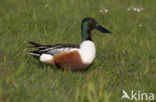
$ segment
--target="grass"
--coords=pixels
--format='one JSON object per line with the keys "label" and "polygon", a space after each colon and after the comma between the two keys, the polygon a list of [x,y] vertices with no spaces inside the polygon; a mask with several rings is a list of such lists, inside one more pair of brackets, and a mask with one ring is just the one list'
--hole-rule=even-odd
{"label": "grass", "polygon": [[[156,7],[155,9],[156,1],[154,0],[88,0],[32,0],[0,0],[0,102],[85,102],[117,102],[124,101],[128,102],[129,100],[125,99],[121,100],[122,92],[123,88],[129,94],[131,90],[152,93],[156,93],[156,45],[156,33],[155,29],[156,25]],[[28,42],[32,41],[44,44],[71,43],[80,43],[81,39],[80,34],[81,33],[80,26],[82,18],[89,16],[94,17],[99,23],[113,32],[111,35],[94,31],[92,36],[96,46],[97,52],[95,60],[88,70],[80,72],[69,72],[66,74],[62,71],[50,66],[45,65],[39,62],[27,54],[28,50]],[[127,11],[127,7],[142,7],[145,9],[141,12]],[[108,8],[108,13],[100,13],[99,10],[103,9]]]}

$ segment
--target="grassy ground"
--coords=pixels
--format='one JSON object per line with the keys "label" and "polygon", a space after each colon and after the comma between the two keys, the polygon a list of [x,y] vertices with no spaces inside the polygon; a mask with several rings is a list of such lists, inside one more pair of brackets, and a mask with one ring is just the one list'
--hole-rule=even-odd
{"label": "grassy ground", "polygon": [[[152,92],[156,94],[156,29],[155,31],[156,23],[156,0],[78,0],[5,0],[0,0],[0,102],[74,102],[111,102],[130,101],[126,99],[121,100],[122,92],[123,88],[126,92],[130,93],[131,90],[145,92]],[[96,57],[93,64],[88,70],[81,72],[69,72],[66,74],[62,71],[52,67],[42,64],[27,54],[28,50],[28,42],[33,41],[44,44],[71,43],[80,43],[81,39],[80,34],[81,33],[80,26],[82,18],[89,16],[94,17],[99,23],[113,32],[111,35],[102,33],[95,31],[93,33],[93,39],[95,43],[97,51]],[[127,11],[127,7],[132,8],[136,7],[144,9],[140,12],[136,12],[132,10]],[[101,11],[105,9],[108,9],[108,14]]]}

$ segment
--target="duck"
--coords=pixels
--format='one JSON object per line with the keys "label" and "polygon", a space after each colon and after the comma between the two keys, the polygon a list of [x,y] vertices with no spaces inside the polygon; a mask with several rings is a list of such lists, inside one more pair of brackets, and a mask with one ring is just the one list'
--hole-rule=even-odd
{"label": "duck", "polygon": [[108,30],[100,25],[94,18],[90,17],[87,17],[83,19],[81,23],[81,40],[82,40],[80,44],[62,44],[48,45],[44,45],[33,42],[29,42],[31,45],[31,47],[35,47],[36,49],[37,50],[29,51],[29,54],[36,58],[40,61],[46,64],[48,64],[54,66],[63,70],[67,69],[68,70],[74,71],[81,70],[88,68],[90,66],[94,59],[96,54],[96,50],[95,45],[92,39],[92,31],[95,30],[99,31],[103,33],[110,33],[112,32]]}

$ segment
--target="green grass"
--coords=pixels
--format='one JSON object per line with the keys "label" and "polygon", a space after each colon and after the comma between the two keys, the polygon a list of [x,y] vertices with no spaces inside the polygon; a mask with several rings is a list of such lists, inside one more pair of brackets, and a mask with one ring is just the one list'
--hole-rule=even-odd
{"label": "green grass", "polygon": [[[130,93],[131,90],[145,92],[152,92],[156,94],[156,29],[155,31],[156,23],[156,0],[0,0],[0,102],[74,102],[116,102],[125,101],[130,102],[127,99],[121,100],[122,92],[123,88],[126,92]],[[82,18],[89,16],[94,17],[101,25],[113,32],[111,35],[102,33],[95,31],[93,33],[93,37],[96,47],[96,57],[92,65],[88,70],[80,72],[69,72],[66,74],[62,71],[50,66],[41,63],[27,54],[29,45],[28,42],[32,41],[44,44],[71,43],[80,43],[81,39],[80,34],[81,32],[80,27]],[[141,12],[127,11],[127,7],[142,7],[145,9]],[[110,11],[106,14],[98,11],[105,8],[106,8]],[[143,25],[140,28],[139,25]]]}

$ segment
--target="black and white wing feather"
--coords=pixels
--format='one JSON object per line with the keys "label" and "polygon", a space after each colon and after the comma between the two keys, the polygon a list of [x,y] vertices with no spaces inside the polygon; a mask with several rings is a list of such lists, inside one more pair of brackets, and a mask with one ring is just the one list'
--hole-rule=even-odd
{"label": "black and white wing feather", "polygon": [[31,55],[38,58],[39,56],[40,58],[40,55],[44,53],[45,54],[56,55],[54,54],[62,53],[70,51],[74,49],[78,49],[79,47],[79,45],[73,44],[64,44],[50,45],[43,45],[32,42],[28,42],[32,45],[34,46],[31,46],[37,48],[37,50],[31,51],[28,53]]}

